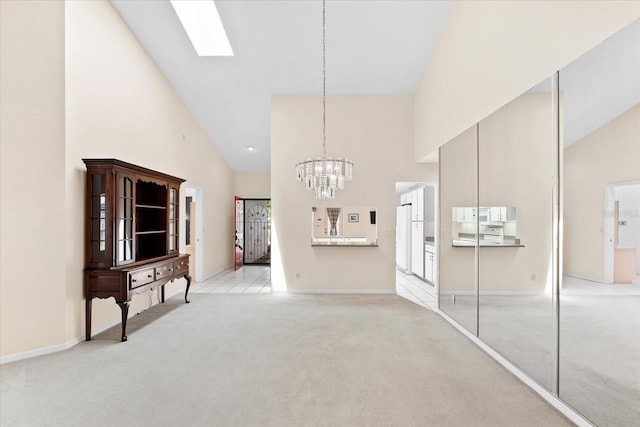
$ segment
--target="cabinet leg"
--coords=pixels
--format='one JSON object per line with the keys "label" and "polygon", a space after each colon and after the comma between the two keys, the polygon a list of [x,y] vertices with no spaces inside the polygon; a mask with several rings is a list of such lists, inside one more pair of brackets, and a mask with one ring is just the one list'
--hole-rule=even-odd
{"label": "cabinet leg", "polygon": [[185,293],[185,303],[189,303],[190,302],[188,299],[188,294],[191,282],[191,277],[187,274],[185,274],[184,277],[187,281],[187,283]]}
{"label": "cabinet leg", "polygon": [[85,340],[90,342],[91,338],[91,329],[92,307],[92,299],[89,297],[86,298],[85,319]]}
{"label": "cabinet leg", "polygon": [[126,331],[126,327],[128,315],[129,304],[128,300],[124,302],[118,302],[117,304],[120,306],[122,315],[122,332],[121,341],[123,342],[127,341]]}

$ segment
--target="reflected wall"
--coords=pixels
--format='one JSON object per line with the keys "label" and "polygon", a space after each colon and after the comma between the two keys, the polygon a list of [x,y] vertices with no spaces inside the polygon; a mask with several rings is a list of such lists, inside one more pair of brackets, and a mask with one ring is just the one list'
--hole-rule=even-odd
{"label": "reflected wall", "polygon": [[553,118],[557,107],[552,78],[548,78],[509,103],[479,123],[478,153],[479,175],[479,202],[481,206],[515,206],[518,214],[517,221],[501,221],[490,214],[490,224],[504,229],[507,235],[514,233],[508,230],[518,227],[520,245],[513,247],[499,247],[481,246],[479,260],[479,337],[525,371],[548,390],[552,388],[553,365],[552,272],[552,238],[554,174],[553,166],[555,131]]}
{"label": "reflected wall", "polygon": [[[477,283],[476,279],[477,235],[477,217],[472,216],[469,220],[458,223],[453,216],[454,207],[466,207],[470,210],[478,208],[477,193],[477,126],[473,126],[440,148],[440,215],[441,221],[439,241],[439,265],[440,273],[439,305],[441,310],[472,333],[477,334]],[[476,237],[466,246],[455,246],[452,237],[454,226],[459,233]]]}
{"label": "reflected wall", "polygon": [[[640,269],[637,267],[640,237],[634,238],[633,230],[640,230],[640,20],[540,83],[440,148],[441,228],[440,310],[502,355],[532,379],[596,425],[640,425]],[[480,210],[480,206],[508,206],[517,208],[519,246],[491,246],[478,244],[488,235],[509,225]],[[452,207],[475,207],[479,217],[469,222],[463,213],[456,214]],[[458,235],[459,241],[475,236],[467,248],[450,244]],[[457,215],[465,217],[462,231],[456,229]]]}

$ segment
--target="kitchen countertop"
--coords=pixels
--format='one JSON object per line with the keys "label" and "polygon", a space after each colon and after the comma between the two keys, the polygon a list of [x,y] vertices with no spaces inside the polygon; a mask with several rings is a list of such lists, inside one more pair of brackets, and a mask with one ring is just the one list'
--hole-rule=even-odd
{"label": "kitchen countertop", "polygon": [[353,247],[378,247],[378,241],[368,241],[365,237],[353,236],[335,236],[333,237],[316,237],[312,238],[311,246],[330,246]]}

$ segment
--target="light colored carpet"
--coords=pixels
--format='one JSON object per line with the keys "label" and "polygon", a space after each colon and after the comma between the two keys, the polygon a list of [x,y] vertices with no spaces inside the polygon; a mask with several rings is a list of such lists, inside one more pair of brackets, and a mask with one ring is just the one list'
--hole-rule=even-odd
{"label": "light colored carpet", "polygon": [[140,425],[290,426],[555,426],[572,425],[568,420],[436,314],[395,295],[227,295],[195,294],[187,306],[178,296],[131,319],[127,343],[118,342],[119,326],[65,352],[0,366],[0,425],[5,426]]}

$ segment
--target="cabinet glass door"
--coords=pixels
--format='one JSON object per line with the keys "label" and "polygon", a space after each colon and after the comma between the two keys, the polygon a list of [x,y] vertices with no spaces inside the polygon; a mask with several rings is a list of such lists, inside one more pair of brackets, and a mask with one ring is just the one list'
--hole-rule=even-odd
{"label": "cabinet glass door", "polygon": [[133,178],[129,176],[118,174],[118,192],[117,229],[117,241],[116,256],[117,264],[120,265],[133,262],[135,258],[133,250],[134,246],[134,220],[133,209],[134,195]]}
{"label": "cabinet glass door", "polygon": [[169,192],[169,211],[168,215],[169,229],[169,253],[177,252],[178,248],[178,240],[179,236],[178,227],[178,218],[179,220],[178,210],[179,192],[178,188],[170,187]]}
{"label": "cabinet glass door", "polygon": [[91,264],[102,264],[105,262],[106,240],[106,185],[105,174],[95,174],[91,176],[91,206],[90,210],[91,220]]}

